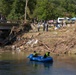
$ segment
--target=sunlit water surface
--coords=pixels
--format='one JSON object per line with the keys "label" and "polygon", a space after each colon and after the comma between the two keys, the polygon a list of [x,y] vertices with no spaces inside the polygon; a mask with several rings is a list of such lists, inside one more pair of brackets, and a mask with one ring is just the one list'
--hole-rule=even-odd
{"label": "sunlit water surface", "polygon": [[54,58],[54,62],[52,63],[44,63],[31,61],[26,57],[27,55],[23,53],[17,53],[13,54],[9,52],[5,52],[5,53],[0,54],[0,75],[76,75],[76,60],[74,55],[74,57],[70,57],[66,56],[65,58],[64,56],[52,57]]}

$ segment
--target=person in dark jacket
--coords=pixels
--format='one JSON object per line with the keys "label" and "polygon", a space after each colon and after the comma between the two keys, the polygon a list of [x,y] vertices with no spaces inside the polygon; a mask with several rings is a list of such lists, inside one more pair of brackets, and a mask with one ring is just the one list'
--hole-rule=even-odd
{"label": "person in dark jacket", "polygon": [[46,52],[43,57],[43,58],[47,58],[46,57],[50,56],[50,52]]}
{"label": "person in dark jacket", "polygon": [[45,31],[45,20],[43,23],[43,31]]}

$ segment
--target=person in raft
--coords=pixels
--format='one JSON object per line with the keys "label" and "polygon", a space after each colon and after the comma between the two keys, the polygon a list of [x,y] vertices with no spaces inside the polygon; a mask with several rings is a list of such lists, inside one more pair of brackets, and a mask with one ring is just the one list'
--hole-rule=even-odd
{"label": "person in raft", "polygon": [[39,54],[35,51],[34,50],[33,57],[37,57],[38,55]]}
{"label": "person in raft", "polygon": [[43,57],[44,58],[48,58],[46,57],[50,56],[50,52],[46,52]]}

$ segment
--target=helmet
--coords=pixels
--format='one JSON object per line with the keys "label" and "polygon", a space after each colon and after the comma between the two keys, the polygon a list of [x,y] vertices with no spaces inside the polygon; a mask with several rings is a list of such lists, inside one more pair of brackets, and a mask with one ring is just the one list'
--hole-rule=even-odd
{"label": "helmet", "polygon": [[35,50],[34,53],[36,52]]}

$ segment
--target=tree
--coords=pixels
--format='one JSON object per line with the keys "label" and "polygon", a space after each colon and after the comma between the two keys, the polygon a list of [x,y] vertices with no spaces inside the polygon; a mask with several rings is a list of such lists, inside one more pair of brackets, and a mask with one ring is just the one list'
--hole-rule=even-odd
{"label": "tree", "polygon": [[13,4],[12,2],[12,6],[9,16],[8,14],[8,19],[15,20],[17,20],[23,18],[24,14],[24,8],[25,4],[24,0],[14,0]]}
{"label": "tree", "polygon": [[5,16],[9,19],[16,20],[20,19],[24,19],[25,23],[27,18],[27,20],[29,20],[34,18],[38,18],[40,20],[57,19],[55,18],[67,16],[66,14],[68,14],[69,18],[70,17],[76,16],[76,10],[75,12],[76,8],[76,1],[74,0],[0,0],[0,12],[5,15],[7,15]]}
{"label": "tree", "polygon": [[34,11],[36,4],[37,0],[26,0],[25,7],[25,23],[27,19],[32,19],[33,18],[32,15]]}
{"label": "tree", "polygon": [[26,22],[27,13],[26,15],[27,12],[27,5],[29,0],[26,0],[25,11],[25,21],[23,22],[27,23]]}
{"label": "tree", "polygon": [[6,15],[6,18],[8,16],[11,10],[12,5],[13,1],[14,0],[0,0],[0,12],[4,15]]}

